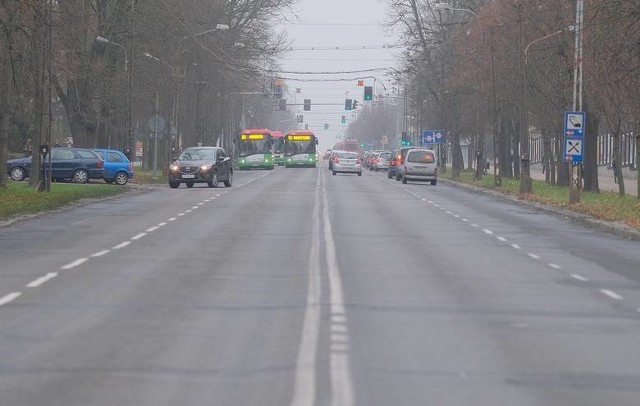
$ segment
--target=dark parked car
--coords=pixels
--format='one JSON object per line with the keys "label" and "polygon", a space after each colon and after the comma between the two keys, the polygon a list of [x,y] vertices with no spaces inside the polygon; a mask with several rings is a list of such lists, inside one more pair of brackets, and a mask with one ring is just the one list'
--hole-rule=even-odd
{"label": "dark parked car", "polygon": [[134,177],[133,165],[122,151],[107,149],[100,149],[93,149],[104,161],[104,180],[108,183],[114,183],[118,185],[125,185],[130,179]]}
{"label": "dark parked car", "polygon": [[217,187],[220,181],[224,182],[226,187],[231,187],[233,175],[232,161],[224,149],[219,147],[188,147],[180,155],[177,160],[170,164],[168,178],[170,188],[178,188],[182,182],[189,188],[193,187],[195,183],[205,183],[210,187]]}
{"label": "dark parked car", "polygon": [[[86,183],[91,179],[102,179],[104,175],[104,162],[96,153],[89,149],[73,148],[61,148],[51,148],[51,178],[55,180],[71,180],[77,183]],[[11,179],[18,181],[22,181],[31,175],[32,157],[26,157],[7,161],[7,172]],[[48,157],[44,167],[48,170]]]}

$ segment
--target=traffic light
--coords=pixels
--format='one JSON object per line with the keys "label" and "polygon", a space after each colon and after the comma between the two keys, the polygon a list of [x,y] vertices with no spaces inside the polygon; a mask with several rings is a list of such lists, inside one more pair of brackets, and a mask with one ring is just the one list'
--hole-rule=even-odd
{"label": "traffic light", "polygon": [[311,99],[304,99],[304,111],[310,111],[311,109]]}
{"label": "traffic light", "polygon": [[327,130],[329,129],[329,124],[325,123],[324,125],[324,129]]}
{"label": "traffic light", "polygon": [[287,103],[286,104],[286,99],[279,99],[278,102],[279,106],[279,110],[282,111],[286,111],[286,107]]}
{"label": "traffic light", "polygon": [[302,124],[304,121],[304,116],[302,115],[297,115],[297,123]]}
{"label": "traffic light", "polygon": [[365,86],[364,89],[364,100],[367,101],[371,101],[373,97],[373,87],[371,86]]}
{"label": "traffic light", "polygon": [[352,99],[345,99],[345,110],[352,110]]}
{"label": "traffic light", "polygon": [[344,124],[346,123],[346,116],[343,115],[341,119],[341,123]]}
{"label": "traffic light", "polygon": [[357,100],[353,100],[352,105],[352,110],[357,110],[358,104],[359,102]]}

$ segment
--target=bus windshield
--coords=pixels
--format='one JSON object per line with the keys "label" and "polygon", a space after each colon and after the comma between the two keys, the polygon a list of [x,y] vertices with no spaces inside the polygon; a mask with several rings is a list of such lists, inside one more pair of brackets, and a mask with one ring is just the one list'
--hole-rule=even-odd
{"label": "bus windshield", "polygon": [[270,135],[266,134],[264,135],[262,134],[254,136],[246,135],[243,134],[241,137],[239,147],[239,156],[244,157],[256,154],[262,154],[271,153],[272,141]]}
{"label": "bus windshield", "polygon": [[305,154],[312,154],[316,152],[316,145],[314,139],[311,139],[307,141],[287,141],[285,155]]}

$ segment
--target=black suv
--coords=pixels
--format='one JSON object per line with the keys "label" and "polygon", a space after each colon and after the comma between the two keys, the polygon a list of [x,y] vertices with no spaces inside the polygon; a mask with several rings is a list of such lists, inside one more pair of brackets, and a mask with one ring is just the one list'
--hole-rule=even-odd
{"label": "black suv", "polygon": [[233,175],[232,161],[223,148],[217,147],[190,147],[185,149],[175,161],[169,166],[168,183],[171,188],[178,188],[182,182],[189,188],[193,187],[195,183],[205,183],[210,187],[216,188],[221,180],[227,187],[231,187]]}

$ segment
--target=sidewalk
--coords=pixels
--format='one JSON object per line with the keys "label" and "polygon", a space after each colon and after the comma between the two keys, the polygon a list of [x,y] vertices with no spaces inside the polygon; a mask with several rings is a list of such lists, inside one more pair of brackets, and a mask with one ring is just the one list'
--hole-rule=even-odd
{"label": "sidewalk", "polygon": [[[599,189],[603,191],[618,193],[618,185],[614,182],[613,171],[605,166],[598,166],[598,179]],[[637,187],[638,171],[632,171],[627,167],[622,168],[626,195],[637,196]],[[530,169],[531,177],[537,180],[544,180],[545,176],[542,172],[542,164],[533,164]]]}

